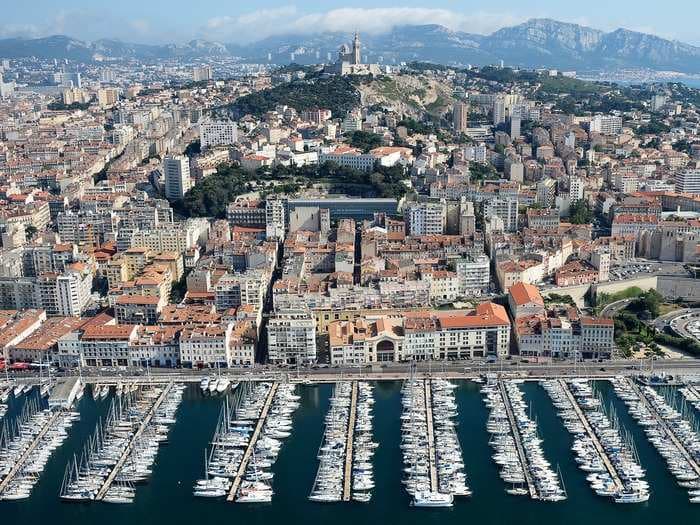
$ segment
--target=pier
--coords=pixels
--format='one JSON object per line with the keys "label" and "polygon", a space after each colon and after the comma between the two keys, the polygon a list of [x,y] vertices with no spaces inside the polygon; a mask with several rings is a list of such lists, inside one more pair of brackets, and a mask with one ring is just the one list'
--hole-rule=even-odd
{"label": "pier", "polygon": [[529,466],[522,442],[521,436],[514,416],[510,400],[503,380],[499,380],[498,384],[501,395],[504,402],[506,412],[510,425],[512,434],[515,441],[518,456],[528,487],[529,494],[532,499],[539,499],[539,495],[536,488]]}
{"label": "pier", "polygon": [[427,378],[424,382],[424,388],[425,404],[428,445],[429,450],[428,453],[430,481],[431,492],[438,492],[438,478],[436,462],[436,454],[434,432],[434,426],[432,404],[432,398],[431,381]]}
{"label": "pier", "polygon": [[72,406],[76,398],[78,392],[83,385],[81,378],[77,377],[68,377],[66,378],[59,378],[49,397],[48,403],[50,408],[62,408],[67,409]]}
{"label": "pier", "polygon": [[649,412],[656,420],[659,425],[681,453],[685,459],[692,468],[695,474],[700,475],[700,466],[693,456],[675,434],[658,412],[651,402],[650,403],[644,393],[633,380],[626,379],[631,387]]}
{"label": "pier", "polygon": [[566,396],[594,445],[606,468],[614,482],[617,489],[621,491],[625,488],[615,467],[612,464],[607,454],[603,448],[595,432],[592,428],[585,414],[584,414],[565,380],[560,379],[559,382]]}
{"label": "pier", "polygon": [[357,412],[358,383],[354,380],[352,387],[349,418],[347,432],[347,437],[345,451],[344,471],[342,500],[347,502],[351,500],[352,479],[353,453],[353,448],[355,429],[355,424]]}
{"label": "pier", "polygon": [[262,409],[256,426],[243,456],[227,497],[227,501],[234,502],[237,493],[246,471],[248,465],[270,409],[279,384],[275,382],[271,387]]}
{"label": "pier", "polygon": [[24,465],[27,460],[34,451],[42,439],[57,420],[61,414],[58,410],[51,415],[51,416],[47,422],[42,428],[24,453],[19,458],[5,478],[0,483],[0,495],[4,492],[7,487]]}
{"label": "pier", "polygon": [[172,388],[174,382],[170,382],[165,387],[154,403],[153,403],[148,412],[140,424],[138,429],[131,438],[128,445],[122,453],[117,462],[96,495],[95,500],[100,501],[104,498],[113,482],[125,463],[133,449],[135,444],[144,432],[150,423],[154,415]]}

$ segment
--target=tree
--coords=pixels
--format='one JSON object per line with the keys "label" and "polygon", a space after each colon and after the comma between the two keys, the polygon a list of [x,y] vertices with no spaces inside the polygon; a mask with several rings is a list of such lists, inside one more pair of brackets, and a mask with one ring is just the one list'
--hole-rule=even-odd
{"label": "tree", "polygon": [[191,143],[185,148],[184,153],[187,157],[192,157],[201,153],[201,143],[199,138]]}
{"label": "tree", "polygon": [[38,232],[37,228],[33,225],[29,224],[25,229],[25,235],[27,240],[30,241],[35,237]]}
{"label": "tree", "polygon": [[588,224],[592,222],[593,218],[593,213],[590,206],[587,201],[580,199],[573,204],[570,209],[570,222],[573,224]]}
{"label": "tree", "polygon": [[362,131],[356,131],[351,135],[350,142],[352,146],[362,150],[366,153],[375,148],[381,146],[382,142],[382,138],[378,135],[374,133]]}

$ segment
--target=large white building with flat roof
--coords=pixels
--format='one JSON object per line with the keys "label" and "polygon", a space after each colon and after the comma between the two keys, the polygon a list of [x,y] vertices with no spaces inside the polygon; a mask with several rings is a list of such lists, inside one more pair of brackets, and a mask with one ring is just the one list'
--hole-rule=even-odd
{"label": "large white building with flat roof", "polygon": [[236,122],[228,121],[213,121],[209,122],[203,122],[199,124],[200,132],[200,140],[201,148],[204,149],[221,146],[230,146],[235,144],[238,139],[238,130]]}

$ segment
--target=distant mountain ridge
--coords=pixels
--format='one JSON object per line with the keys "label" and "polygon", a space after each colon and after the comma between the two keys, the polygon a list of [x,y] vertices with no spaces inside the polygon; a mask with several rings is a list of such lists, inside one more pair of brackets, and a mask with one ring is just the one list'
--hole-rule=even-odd
{"label": "distant mountain ridge", "polygon": [[[606,32],[584,26],[547,19],[533,19],[519,25],[503,28],[489,35],[474,34],[452,30],[439,25],[399,26],[384,34],[362,35],[363,53],[369,61],[381,60],[388,64],[414,60],[422,60],[448,64],[491,64],[503,60],[506,64],[523,67],[538,67],[588,69],[644,68],[659,70],[673,70],[686,73],[700,73],[700,47],[624,29]],[[349,34],[328,32],[311,35],[286,35],[269,37],[248,45],[226,44],[199,39],[183,44],[152,45],[136,44],[107,39],[89,43],[63,36],[29,39],[16,38],[0,40],[0,58],[38,57],[89,61],[99,57],[114,58],[163,59],[179,57],[239,56],[246,60],[279,63],[295,62],[309,64],[335,59],[338,46],[349,39]]]}

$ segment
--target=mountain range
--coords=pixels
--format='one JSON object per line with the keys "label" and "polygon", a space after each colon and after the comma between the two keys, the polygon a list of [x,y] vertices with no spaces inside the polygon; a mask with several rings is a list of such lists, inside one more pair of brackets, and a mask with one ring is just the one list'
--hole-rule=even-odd
{"label": "mountain range", "polygon": [[[547,19],[533,19],[519,25],[503,28],[489,35],[474,34],[452,30],[439,25],[399,26],[384,34],[362,36],[364,58],[369,61],[382,61],[387,64],[416,60],[462,65],[480,65],[498,63],[501,59],[508,65],[531,68],[541,67],[591,70],[595,69],[644,68],[656,70],[671,70],[686,73],[700,73],[700,47],[624,29],[606,32],[584,26]],[[34,39],[16,38],[0,40],[0,57],[9,59],[31,57],[88,61],[101,57],[113,59],[135,58],[145,60],[153,60],[179,57],[194,58],[209,56],[238,56],[248,61],[310,64],[335,59],[339,45],[349,41],[349,34],[325,32],[314,35],[291,35],[275,36],[247,45],[227,44],[202,40],[194,40],[185,44],[150,45],[129,43],[106,39],[86,43],[66,36],[56,36]]]}

